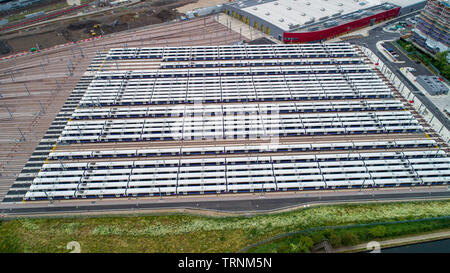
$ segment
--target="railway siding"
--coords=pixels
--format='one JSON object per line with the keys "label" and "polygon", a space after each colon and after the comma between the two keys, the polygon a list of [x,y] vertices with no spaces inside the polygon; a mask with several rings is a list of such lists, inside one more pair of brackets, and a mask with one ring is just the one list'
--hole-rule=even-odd
{"label": "railway siding", "polygon": [[430,134],[429,128],[415,111],[407,106],[395,87],[381,75],[363,57],[359,49],[349,44],[312,44],[306,45],[160,47],[123,47],[109,50],[102,60],[97,58],[88,70],[90,80],[85,89],[70,100],[71,106],[48,132],[50,140],[58,136],[57,145],[31,156],[26,171],[37,175],[23,175],[18,187],[10,194],[16,202],[21,197],[25,200],[68,199],[213,194],[248,192],[323,190],[446,185],[450,179],[450,164],[446,152]]}

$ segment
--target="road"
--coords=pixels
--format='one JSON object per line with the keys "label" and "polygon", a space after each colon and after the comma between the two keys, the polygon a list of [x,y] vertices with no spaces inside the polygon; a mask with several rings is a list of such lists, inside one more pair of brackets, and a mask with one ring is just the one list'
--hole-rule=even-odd
{"label": "road", "polygon": [[434,188],[424,187],[412,190],[406,189],[386,190],[375,190],[367,189],[363,191],[320,192],[272,194],[267,194],[261,195],[261,193],[232,195],[213,197],[206,196],[196,197],[182,197],[178,198],[170,197],[164,197],[160,199],[157,197],[137,200],[133,199],[125,200],[123,199],[68,201],[52,204],[45,202],[30,202],[11,204],[0,204],[0,214],[11,216],[41,214],[86,213],[120,211],[131,211],[136,212],[151,209],[201,209],[225,212],[266,212],[309,204],[327,203],[382,201],[425,199],[446,199],[450,198],[450,191],[445,187]]}
{"label": "road", "polygon": [[[364,46],[368,48],[381,59],[396,76],[404,83],[406,87],[414,93],[414,94],[427,108],[449,131],[450,129],[450,121],[435,105],[432,101],[427,98],[422,92],[417,90],[414,86],[399,70],[402,67],[412,67],[416,69],[415,75],[433,75],[428,69],[421,64],[416,63],[410,59],[400,50],[396,49],[392,43],[388,43],[389,46],[396,51],[399,55],[398,59],[401,61],[405,61],[405,63],[393,63],[377,50],[376,42],[383,40],[394,40],[400,38],[401,35],[397,33],[385,32],[383,29],[384,25],[381,25],[369,31],[369,36],[367,37],[353,39],[345,41],[355,44]],[[392,24],[393,20],[388,23]],[[399,18],[398,21],[403,19]]]}
{"label": "road", "polygon": [[396,67],[400,68],[401,67],[412,67],[416,69],[416,71],[411,73],[416,76],[420,75],[435,76],[434,74],[423,65],[422,64],[418,64],[412,60],[407,56],[403,53],[403,51],[398,48],[399,46],[394,42],[385,42],[386,47],[392,48],[392,49],[398,53],[399,57],[397,57],[397,60],[405,63],[400,63],[396,64]]}

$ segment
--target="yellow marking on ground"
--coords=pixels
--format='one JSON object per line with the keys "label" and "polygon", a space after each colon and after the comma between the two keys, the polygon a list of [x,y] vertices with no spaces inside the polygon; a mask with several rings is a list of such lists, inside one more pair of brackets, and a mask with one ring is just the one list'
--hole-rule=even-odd
{"label": "yellow marking on ground", "polygon": [[[432,139],[426,132],[425,135],[428,139]],[[440,149],[438,145],[435,146],[436,149]]]}
{"label": "yellow marking on ground", "polygon": [[[51,152],[50,153],[54,152],[57,147],[57,143],[59,142],[56,141],[52,148]],[[49,157],[47,157],[43,164],[43,165],[47,164],[49,159],[47,158]],[[68,120],[69,122],[72,121],[72,117],[71,116]],[[39,174],[42,170],[41,168],[39,171]]]}
{"label": "yellow marking on ground", "polygon": [[99,68],[98,71],[100,71],[106,61],[106,58],[105,58]]}
{"label": "yellow marking on ground", "polygon": [[[54,152],[54,150],[55,150],[57,146],[57,142],[54,143],[56,144],[54,144],[50,153]],[[48,157],[47,157],[43,164],[43,165],[47,164],[48,160],[49,160]],[[42,167],[39,171],[39,174],[42,170]]]}

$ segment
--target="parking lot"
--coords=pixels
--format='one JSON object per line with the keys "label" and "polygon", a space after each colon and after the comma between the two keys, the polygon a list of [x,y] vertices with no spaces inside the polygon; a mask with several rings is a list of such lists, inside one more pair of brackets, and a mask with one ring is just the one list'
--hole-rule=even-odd
{"label": "parking lot", "polygon": [[417,19],[419,15],[414,15],[414,14],[410,16],[405,18],[402,18],[402,20],[397,20],[390,24],[385,27],[385,30],[391,32],[395,32],[400,34],[403,35],[410,33],[414,28],[417,22]]}

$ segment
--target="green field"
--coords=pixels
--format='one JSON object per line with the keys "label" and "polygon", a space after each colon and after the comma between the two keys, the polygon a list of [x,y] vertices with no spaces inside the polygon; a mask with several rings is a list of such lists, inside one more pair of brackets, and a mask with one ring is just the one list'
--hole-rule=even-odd
{"label": "green field", "polygon": [[[385,203],[338,205],[314,207],[276,214],[232,217],[212,217],[178,214],[140,216],[132,215],[126,216],[43,218],[26,218],[10,220],[5,220],[0,223],[0,252],[68,252],[65,245],[72,240],[80,243],[82,252],[235,252],[251,244],[278,234],[316,227],[335,226],[428,218],[450,215],[450,200],[446,201],[430,201],[399,203]],[[269,247],[266,252],[279,251],[277,248]],[[424,232],[420,228],[413,232]],[[443,225],[435,225],[440,229]]]}

